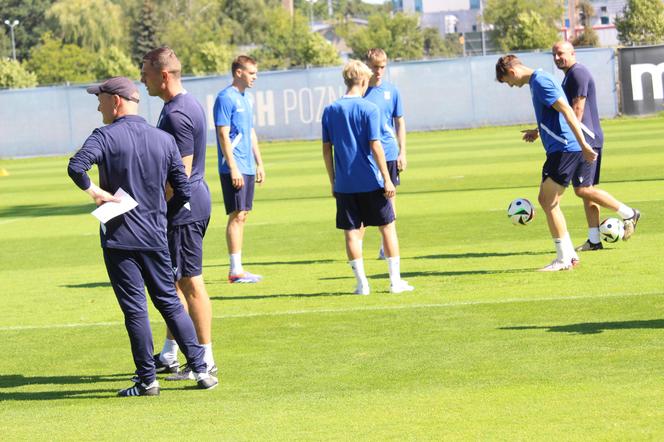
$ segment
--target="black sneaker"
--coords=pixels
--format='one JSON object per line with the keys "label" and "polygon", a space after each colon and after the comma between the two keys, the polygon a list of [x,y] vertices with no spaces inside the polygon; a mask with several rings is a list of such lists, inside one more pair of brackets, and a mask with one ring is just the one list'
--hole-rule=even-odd
{"label": "black sneaker", "polygon": [[197,373],[193,376],[195,376],[198,388],[208,390],[215,388],[218,384],[218,379],[215,377],[208,374],[202,373]]}
{"label": "black sneaker", "polygon": [[179,362],[176,360],[170,363],[165,363],[161,361],[160,357],[160,353],[153,355],[153,357],[156,369],[156,373],[177,373],[180,366]]}
{"label": "black sneaker", "polygon": [[136,383],[131,387],[119,391],[118,396],[122,397],[145,396],[160,396],[160,387],[158,381],[154,380],[150,385],[140,382],[141,383]]}
{"label": "black sneaker", "polygon": [[[182,370],[176,373],[165,378],[165,380],[169,381],[196,380],[195,374],[196,375],[188,365],[184,365]],[[213,365],[208,371],[207,373],[212,376],[216,376],[218,372],[217,366]]]}
{"label": "black sneaker", "polygon": [[633,208],[635,214],[630,218],[624,220],[624,231],[623,240],[626,241],[632,236],[636,228],[638,222],[640,218],[640,211]]}
{"label": "black sneaker", "polygon": [[575,248],[575,251],[579,252],[586,251],[602,250],[603,246],[601,242],[595,243],[591,242],[589,239],[581,245]]}

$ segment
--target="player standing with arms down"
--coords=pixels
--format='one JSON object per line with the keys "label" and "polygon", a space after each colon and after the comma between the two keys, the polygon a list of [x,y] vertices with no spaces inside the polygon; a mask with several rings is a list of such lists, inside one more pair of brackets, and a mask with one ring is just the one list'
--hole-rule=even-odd
{"label": "player standing with arms down", "polygon": [[400,293],[414,290],[407,282],[401,279],[399,249],[394,212],[389,199],[394,197],[396,191],[389,174],[380,140],[380,111],[377,106],[362,98],[367,89],[372,72],[364,63],[353,59],[344,66],[343,77],[347,90],[346,95],[324,109],[322,120],[322,152],[331,187],[331,193],[336,198],[336,228],[344,230],[347,255],[357,283],[354,294],[369,295],[370,289],[364,269],[362,253],[362,242],[363,228],[367,226],[378,226],[385,246],[392,293]]}
{"label": "player standing with arms down", "polygon": [[[99,85],[88,87],[87,93],[98,95],[99,109],[106,126],[93,131],[81,148],[69,161],[68,173],[77,186],[88,193],[98,205],[108,201],[118,201],[112,194],[121,188],[139,203],[135,208],[101,225],[100,234],[106,268],[116,296],[124,315],[136,370],[136,384],[119,392],[120,396],[157,396],[160,392],[153,356],[153,344],[145,294],[145,285],[153,302],[181,347],[199,387],[205,389],[215,388],[218,380],[207,373],[203,349],[198,343],[194,326],[178,297],[173,281],[166,234],[167,216],[176,213],[190,198],[190,187],[175,141],[171,135],[150,126],[138,114],[139,92],[132,81],[124,77],[114,77]],[[99,168],[100,187],[92,183],[87,173],[95,163]],[[166,203],[165,188],[167,181],[172,187],[174,196]]]}
{"label": "player standing with arms down", "polygon": [[[217,370],[212,353],[211,328],[212,318],[211,305],[202,274],[203,250],[203,240],[210,220],[211,202],[209,189],[204,179],[205,171],[206,137],[207,126],[205,113],[198,101],[185,90],[181,81],[181,65],[174,51],[166,46],[149,51],[143,58],[141,80],[145,85],[150,96],[157,96],[165,102],[156,127],[171,134],[175,138],[191,188],[191,197],[188,204],[183,207],[169,220],[168,227],[169,250],[178,293],[194,322],[199,342],[205,350],[205,361],[211,374],[216,374]],[[178,345],[168,329],[162,352],[154,356],[158,372],[176,372],[179,365],[177,357]],[[188,367],[166,380],[190,379],[193,373]],[[167,197],[170,197],[170,189],[167,185]]]}
{"label": "player standing with arms down", "polygon": [[605,201],[605,206],[617,212],[624,220],[625,229],[624,240],[628,240],[633,233],[640,218],[640,212],[624,205],[607,193],[594,187],[600,182],[600,173],[604,136],[600,124],[595,85],[595,81],[587,68],[576,61],[576,55],[572,43],[561,41],[553,45],[552,52],[556,66],[566,74],[562,84],[566,97],[580,123],[585,139],[598,154],[597,161],[592,164],[592,181],[586,186],[579,186],[574,188],[576,195],[583,198],[585,212],[588,225],[588,240],[575,250],[580,251],[598,250],[603,248],[599,235],[600,213],[600,205],[593,201],[592,197],[597,198],[593,193],[600,193]]}
{"label": "player standing with arms down", "polygon": [[230,269],[228,279],[230,283],[258,283],[262,278],[243,269],[241,257],[244,227],[248,214],[252,209],[253,203],[255,183],[264,183],[265,173],[256,134],[253,128],[253,106],[245,92],[247,88],[251,88],[257,77],[257,63],[252,57],[241,55],[234,60],[231,67],[232,83],[218,94],[214,104],[214,119],[216,128],[218,152],[218,166],[225,207],[228,218],[226,233],[227,246],[230,259]]}
{"label": "player standing with arms down", "polygon": [[[400,185],[400,172],[405,170],[407,166],[406,153],[406,131],[401,98],[398,90],[393,84],[386,82],[383,78],[387,64],[387,56],[383,49],[373,48],[367,52],[366,61],[373,74],[370,80],[369,86],[364,96],[368,100],[377,105],[381,114],[381,143],[385,153],[385,158],[392,183],[396,186]],[[385,259],[383,243],[381,244],[378,259]],[[396,195],[390,199],[396,216]]]}

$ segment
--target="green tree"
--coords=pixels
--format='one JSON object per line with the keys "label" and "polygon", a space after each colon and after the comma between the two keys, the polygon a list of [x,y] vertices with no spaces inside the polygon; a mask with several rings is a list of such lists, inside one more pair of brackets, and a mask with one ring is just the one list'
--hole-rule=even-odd
{"label": "green tree", "polygon": [[20,24],[14,28],[17,59],[24,60],[28,58],[31,48],[40,43],[40,36],[50,29],[50,23],[45,17],[45,12],[53,2],[53,0],[0,0],[0,24],[4,29],[6,37],[5,43],[3,46],[5,50],[0,52],[0,56],[4,55],[11,56],[11,43],[9,36],[9,29],[2,23],[5,19],[14,20],[19,20]]}
{"label": "green tree", "polygon": [[35,73],[40,84],[82,83],[95,81],[96,77],[94,70],[99,58],[97,54],[73,44],[63,44],[61,40],[54,38],[49,32],[42,37],[42,43],[32,48],[30,58],[26,64],[27,68]]}
{"label": "green tree", "polygon": [[399,13],[391,17],[386,14],[375,14],[368,18],[368,26],[362,26],[350,24],[342,33],[346,38],[348,45],[352,48],[354,57],[363,58],[367,50],[373,47],[379,47],[384,49],[390,59],[399,60],[407,60],[420,59],[424,53],[424,40],[422,32],[418,27],[418,20],[417,16]]}
{"label": "green tree", "polygon": [[422,30],[423,38],[423,45],[424,55],[431,58],[436,57],[455,57],[463,54],[463,48],[458,35],[454,33],[444,35],[446,36],[442,38],[437,28],[426,28]]}
{"label": "green tree", "polygon": [[20,62],[9,59],[0,59],[0,88],[25,88],[37,86],[37,76],[33,73],[28,71]]}
{"label": "green tree", "polygon": [[115,46],[111,46],[103,51],[99,57],[93,68],[93,74],[97,80],[102,80],[116,76],[123,76],[137,80],[140,78],[140,71],[137,64],[135,64],[129,56],[125,54],[122,50]]}
{"label": "green tree", "polygon": [[92,51],[99,51],[111,46],[125,47],[126,38],[125,19],[121,7],[107,0],[59,0],[46,11],[46,17],[54,20],[57,25],[58,32],[55,33],[62,38],[64,42],[74,44]]}
{"label": "green tree", "polygon": [[488,0],[483,17],[483,21],[494,26],[497,43],[503,51],[549,48],[558,38],[558,23],[562,10],[559,2],[555,0]]}
{"label": "green tree", "polygon": [[151,50],[159,47],[158,32],[158,19],[156,7],[153,0],[143,0],[139,14],[134,18],[131,35],[132,60],[137,64],[141,63],[144,55]]}
{"label": "green tree", "polygon": [[282,7],[276,7],[266,11],[265,16],[270,25],[265,31],[265,37],[263,42],[252,54],[258,61],[263,69],[282,69],[296,67],[336,65],[340,60],[335,49],[321,36],[310,31],[308,21],[301,13],[296,11],[292,19]]}
{"label": "green tree", "polygon": [[230,72],[231,63],[233,59],[233,48],[229,45],[221,44],[211,41],[200,43],[197,49],[193,54],[189,63],[191,67],[191,73],[198,76],[202,75],[223,74]]}
{"label": "green tree", "polygon": [[616,17],[615,22],[618,33],[618,38],[621,43],[625,45],[642,45],[657,44],[664,41],[664,5],[661,0],[628,0],[623,10],[622,16]]}

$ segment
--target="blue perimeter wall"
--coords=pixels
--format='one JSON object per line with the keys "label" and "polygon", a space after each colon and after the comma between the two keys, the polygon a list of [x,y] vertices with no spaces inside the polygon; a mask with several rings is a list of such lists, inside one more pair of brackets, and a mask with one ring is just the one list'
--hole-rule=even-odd
{"label": "blue perimeter wall", "polygon": [[[439,130],[528,123],[535,122],[528,87],[512,89],[495,81],[495,63],[498,57],[490,56],[389,64],[387,79],[399,88],[404,104],[406,123],[409,131]],[[97,112],[97,98],[85,92],[85,85],[0,91],[0,157],[13,157],[64,154],[76,151],[93,129],[101,125],[101,114]],[[254,121],[259,140],[318,139],[321,133],[320,122],[324,107],[343,95],[345,90],[339,67],[260,73],[254,88],[249,90],[254,101]],[[601,118],[613,118],[619,113],[616,85],[616,58],[612,49],[577,50],[577,59],[589,68],[596,81]],[[216,139],[212,116],[212,108],[217,93],[229,84],[231,76],[184,78],[185,88],[203,104],[208,114],[208,144],[214,144]],[[518,54],[527,66],[552,72],[562,81],[563,74],[555,66],[549,52]],[[155,125],[163,104],[160,99],[148,96],[142,83],[140,113]]]}

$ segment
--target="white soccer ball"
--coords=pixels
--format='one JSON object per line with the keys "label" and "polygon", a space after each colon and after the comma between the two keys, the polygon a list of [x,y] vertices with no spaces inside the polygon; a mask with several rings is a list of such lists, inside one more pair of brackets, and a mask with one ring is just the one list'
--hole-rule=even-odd
{"label": "white soccer ball", "polygon": [[608,218],[603,220],[599,226],[600,236],[602,240],[608,243],[614,243],[622,239],[624,235],[624,225],[623,221],[617,218]]}
{"label": "white soccer ball", "polygon": [[522,198],[517,198],[510,203],[507,210],[509,218],[514,225],[525,225],[532,221],[535,214],[535,208],[528,199]]}

